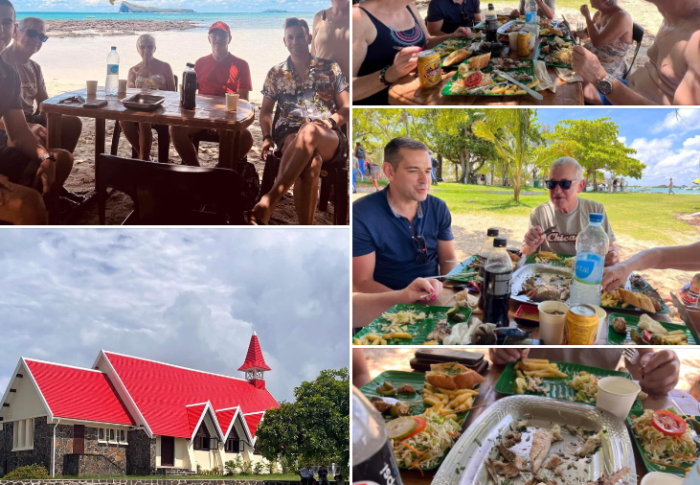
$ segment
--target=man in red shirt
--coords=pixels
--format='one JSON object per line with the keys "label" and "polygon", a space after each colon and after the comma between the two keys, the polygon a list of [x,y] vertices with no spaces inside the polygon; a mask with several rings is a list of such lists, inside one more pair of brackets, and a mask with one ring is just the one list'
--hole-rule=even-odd
{"label": "man in red shirt", "polygon": [[[212,54],[201,58],[195,64],[195,68],[200,94],[223,96],[227,93],[238,93],[241,99],[248,100],[252,85],[248,63],[230,53],[228,49],[232,38],[229,26],[225,22],[217,21],[209,29],[208,40],[212,47]],[[199,166],[197,150],[188,136],[198,133],[202,129],[196,128],[170,126],[172,143],[185,164]],[[237,153],[234,154],[237,160],[241,159],[249,152],[253,145],[253,138],[251,133],[246,129],[241,135]]]}

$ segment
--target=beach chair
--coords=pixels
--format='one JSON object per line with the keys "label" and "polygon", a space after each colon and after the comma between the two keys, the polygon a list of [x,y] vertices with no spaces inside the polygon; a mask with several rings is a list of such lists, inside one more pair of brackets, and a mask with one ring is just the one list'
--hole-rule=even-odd
{"label": "beach chair", "polygon": [[[157,163],[136,159],[130,159],[103,154],[98,157],[96,165],[96,190],[98,198],[98,210],[100,225],[105,224],[106,201],[109,188],[128,194],[134,204],[134,209],[121,224],[216,225],[243,224],[243,211],[240,196],[242,188],[241,176],[234,170]],[[145,210],[141,210],[144,205],[149,207]]]}
{"label": "beach chair", "polygon": [[[158,162],[163,163],[168,163],[169,159],[170,140],[169,129],[168,125],[152,125],[151,128],[157,133],[158,147]],[[119,122],[116,121],[111,144],[110,154],[116,156],[118,152],[119,141],[122,130]],[[138,158],[141,156],[132,148],[132,158]],[[178,89],[178,77],[174,75],[175,88],[176,86],[176,93]]]}
{"label": "beach chair", "polygon": [[633,40],[636,44],[636,47],[632,62],[630,64],[628,71],[624,74],[624,79],[627,79],[632,70],[635,61],[642,44],[642,42],[645,32],[644,27],[638,24],[634,23],[633,26]]}
{"label": "beach chair", "polygon": [[[321,172],[321,183],[318,206],[318,210],[324,212],[328,211],[328,204],[332,196],[334,209],[333,220],[335,225],[344,225],[348,224],[349,206],[349,200],[348,196],[349,188],[348,157],[343,160],[332,160],[324,163]],[[282,155],[280,151],[281,147],[277,147],[266,157],[260,194],[265,194],[270,191],[277,176]],[[279,115],[279,109],[277,109],[273,119],[273,130]],[[346,134],[347,125],[342,128]]]}

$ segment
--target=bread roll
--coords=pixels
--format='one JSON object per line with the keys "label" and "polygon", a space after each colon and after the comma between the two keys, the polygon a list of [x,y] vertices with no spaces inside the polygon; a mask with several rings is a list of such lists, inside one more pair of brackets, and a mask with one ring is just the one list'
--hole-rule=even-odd
{"label": "bread roll", "polygon": [[655,313],[655,308],[651,299],[647,295],[640,293],[631,292],[623,289],[619,289],[618,292],[623,301],[628,304],[635,307],[651,313]]}
{"label": "bread roll", "polygon": [[491,52],[486,54],[480,55],[469,59],[469,66],[470,70],[479,70],[484,68],[488,66],[489,60],[490,62]]}
{"label": "bread roll", "polygon": [[455,51],[448,55],[443,62],[443,67],[448,67],[462,62],[471,56],[473,53],[466,48],[462,48]]}
{"label": "bread roll", "polygon": [[476,385],[485,381],[483,376],[459,363],[449,363],[431,364],[431,370],[426,373],[426,379],[432,386],[450,390],[463,389],[473,389]]}

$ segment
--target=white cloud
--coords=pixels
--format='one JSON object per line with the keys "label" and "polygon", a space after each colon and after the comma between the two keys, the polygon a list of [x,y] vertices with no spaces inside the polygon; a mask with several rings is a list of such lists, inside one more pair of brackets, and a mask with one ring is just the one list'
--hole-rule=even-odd
{"label": "white cloud", "polygon": [[682,134],[694,131],[700,130],[700,110],[692,108],[678,108],[680,109],[670,111],[662,121],[656,123],[651,129],[651,133],[658,134],[666,131],[670,131],[678,134]]}
{"label": "white cloud", "polygon": [[90,366],[100,348],[237,377],[253,330],[258,333],[265,356],[273,370],[266,375],[268,387],[277,399],[293,400],[293,388],[304,380],[314,378],[321,369],[347,367],[349,358],[349,245],[347,229],[281,230],[35,230],[5,231],[0,241],[0,359],[0,393],[4,388],[20,355],[79,366]]}
{"label": "white cloud", "polygon": [[665,138],[651,139],[642,138],[634,140],[630,146],[637,150],[637,158],[648,166],[643,171],[642,185],[656,185],[668,183],[669,178],[673,177],[676,184],[690,184],[691,179],[695,178],[698,172],[698,160],[700,156],[700,135],[685,140],[681,148],[674,147],[675,136],[671,135]]}

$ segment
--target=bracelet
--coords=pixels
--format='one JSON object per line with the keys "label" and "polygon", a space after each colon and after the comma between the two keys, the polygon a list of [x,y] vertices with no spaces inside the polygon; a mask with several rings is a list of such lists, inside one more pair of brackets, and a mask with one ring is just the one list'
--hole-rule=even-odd
{"label": "bracelet", "polygon": [[272,136],[268,134],[268,135],[263,136],[263,141],[267,139],[273,140],[273,137]]}
{"label": "bracelet", "polygon": [[379,75],[379,79],[381,83],[387,86],[390,86],[391,84],[385,77],[387,70],[392,66],[386,66],[386,67],[382,69]]}

